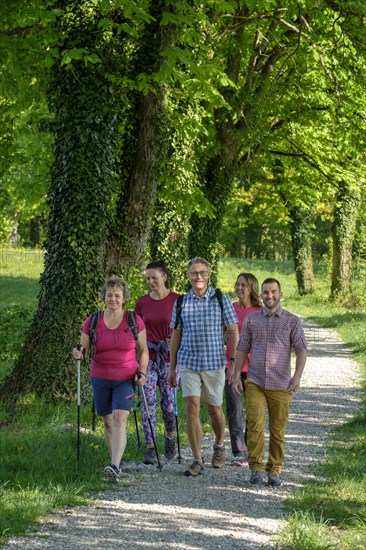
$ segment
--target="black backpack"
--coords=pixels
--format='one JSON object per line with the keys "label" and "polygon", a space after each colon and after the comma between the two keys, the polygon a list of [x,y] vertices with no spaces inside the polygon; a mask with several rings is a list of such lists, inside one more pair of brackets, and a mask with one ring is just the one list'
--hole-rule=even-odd
{"label": "black backpack", "polygon": [[[92,314],[90,323],[89,328],[89,335],[91,350],[91,356],[93,357],[97,340],[97,333],[96,329],[98,324],[99,318],[101,311],[97,311]],[[132,310],[127,310],[127,319],[129,327],[126,332],[132,331],[136,344],[138,337],[138,327],[136,319],[136,313]]]}
{"label": "black backpack", "polygon": [[[177,298],[176,303],[176,317],[174,327],[174,329],[177,329],[180,324],[181,328],[183,328],[183,325],[181,317],[181,311],[183,306],[183,302],[185,295],[181,295]],[[209,299],[213,299],[215,298],[217,299],[220,306],[222,319],[223,323],[223,294],[221,290],[222,289],[217,288],[216,287],[214,295]]]}

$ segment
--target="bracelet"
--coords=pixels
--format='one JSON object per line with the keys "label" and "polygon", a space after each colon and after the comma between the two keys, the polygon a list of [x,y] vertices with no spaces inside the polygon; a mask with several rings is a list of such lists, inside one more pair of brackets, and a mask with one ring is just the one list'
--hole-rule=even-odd
{"label": "bracelet", "polygon": [[236,358],[234,357],[230,357],[230,361],[235,361]]}
{"label": "bracelet", "polygon": [[140,376],[138,376],[139,378],[142,374],[146,379],[146,374],[143,372],[139,370],[138,369],[137,374]]}

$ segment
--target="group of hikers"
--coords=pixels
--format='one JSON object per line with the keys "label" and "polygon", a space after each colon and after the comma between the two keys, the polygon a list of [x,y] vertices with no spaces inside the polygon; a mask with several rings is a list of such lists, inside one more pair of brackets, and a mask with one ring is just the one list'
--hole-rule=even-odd
{"label": "group of hikers", "polygon": [[[236,301],[232,303],[227,295],[210,285],[211,267],[206,259],[198,257],[189,260],[187,274],[191,287],[183,297],[170,289],[168,269],[162,260],[152,261],[146,266],[145,275],[150,292],[137,300],[135,306],[135,326],[132,330],[128,313],[124,308],[129,299],[128,287],[122,278],[115,276],[106,279],[101,290],[101,296],[106,308],[99,314],[92,334],[93,315],[84,321],[79,345],[73,349],[73,357],[78,361],[87,353],[91,353],[90,377],[96,411],[103,419],[105,440],[110,454],[110,464],[105,467],[104,474],[107,479],[118,480],[121,476],[120,464],[126,447],[126,423],[135,399],[136,384],[143,390],[142,421],[147,450],[143,460],[144,464],[154,464],[157,459],[155,444],[157,391],[159,385],[160,403],[165,430],[164,455],[169,461],[176,456],[175,417],[175,391],[181,387],[186,409],[186,429],[194,461],[184,471],[185,476],[197,476],[204,473],[205,464],[202,454],[202,429],[200,419],[200,399],[206,400],[214,436],[211,464],[213,468],[222,468],[226,463],[226,453],[224,441],[226,422],[222,406],[225,393],[232,457],[231,464],[237,467],[250,466],[250,484],[260,486],[266,473],[269,486],[281,486],[281,471],[284,463],[285,437],[292,392],[298,391],[306,360],[306,342],[300,318],[281,308],[281,285],[277,279],[267,278],[260,287],[256,277],[250,273],[239,273],[235,285]],[[268,411],[269,440],[268,459],[264,461],[264,435],[266,412]],[[296,353],[295,371],[291,373],[291,349]],[[246,422],[243,426],[243,390],[245,394]]]}

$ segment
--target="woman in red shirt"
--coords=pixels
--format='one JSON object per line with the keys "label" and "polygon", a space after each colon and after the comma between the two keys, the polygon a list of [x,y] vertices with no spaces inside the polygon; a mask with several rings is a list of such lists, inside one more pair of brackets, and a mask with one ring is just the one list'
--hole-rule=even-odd
{"label": "woman in red shirt", "polygon": [[[160,390],[160,405],[162,412],[165,429],[165,437],[164,454],[167,459],[173,459],[176,453],[174,433],[175,425],[174,402],[174,391],[168,383],[168,376],[170,371],[169,352],[169,346],[171,331],[169,326],[174,303],[179,295],[170,290],[168,282],[168,271],[164,261],[158,260],[149,263],[146,267],[145,276],[151,292],[137,299],[135,306],[135,311],[145,322],[149,352],[149,360],[146,383],[144,388],[152,426],[156,434],[156,419],[157,385]],[[147,464],[154,464],[156,457],[153,441],[144,404],[142,402],[142,420],[147,449],[143,462]]]}
{"label": "woman in red shirt", "polygon": [[[231,370],[226,372],[227,378],[225,384],[225,393],[231,445],[233,456],[232,465],[237,466],[244,466],[248,464],[248,456],[243,426],[243,405],[241,396],[237,397],[233,393],[231,384],[227,381],[230,379],[229,371],[233,371],[235,364],[235,358],[230,358],[229,345],[227,344],[226,358],[227,368]],[[237,278],[235,285],[235,291],[238,301],[232,303],[239,321],[239,336],[242,329],[244,318],[251,313],[262,308],[259,290],[259,285],[258,281],[254,275],[250,273],[240,273]],[[241,375],[242,382],[246,379],[249,361],[249,356],[243,368]]]}
{"label": "woman in red shirt", "polygon": [[[92,360],[90,370],[90,376],[94,400],[97,414],[101,416],[104,424],[104,436],[110,454],[111,462],[103,471],[107,479],[120,479],[120,464],[126,445],[126,425],[128,416],[134,402],[135,384],[144,385],[145,381],[149,355],[147,346],[145,325],[140,317],[136,316],[138,330],[137,343],[128,323],[127,312],[124,307],[129,297],[128,287],[120,277],[111,277],[105,281],[101,291],[101,298],[105,303],[106,309],[100,312],[96,329],[96,341],[92,348]],[[91,315],[84,322],[80,341],[81,349],[74,348],[73,355],[75,359],[80,359],[84,350],[89,353],[91,346],[89,331]],[[136,350],[139,358],[139,367],[136,360]]]}

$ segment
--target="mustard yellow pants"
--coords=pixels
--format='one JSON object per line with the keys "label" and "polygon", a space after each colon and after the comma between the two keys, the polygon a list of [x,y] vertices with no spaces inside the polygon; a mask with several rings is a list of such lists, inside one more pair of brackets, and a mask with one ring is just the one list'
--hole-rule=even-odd
{"label": "mustard yellow pants", "polygon": [[[287,426],[290,406],[292,395],[292,390],[265,390],[247,379],[245,383],[246,411],[248,424],[247,429],[247,445],[249,457],[249,468],[253,471],[264,471],[276,473],[280,473],[284,462],[285,440],[285,434]],[[264,432],[266,416],[266,410],[268,410],[269,432],[269,452],[267,464],[264,466]]]}

